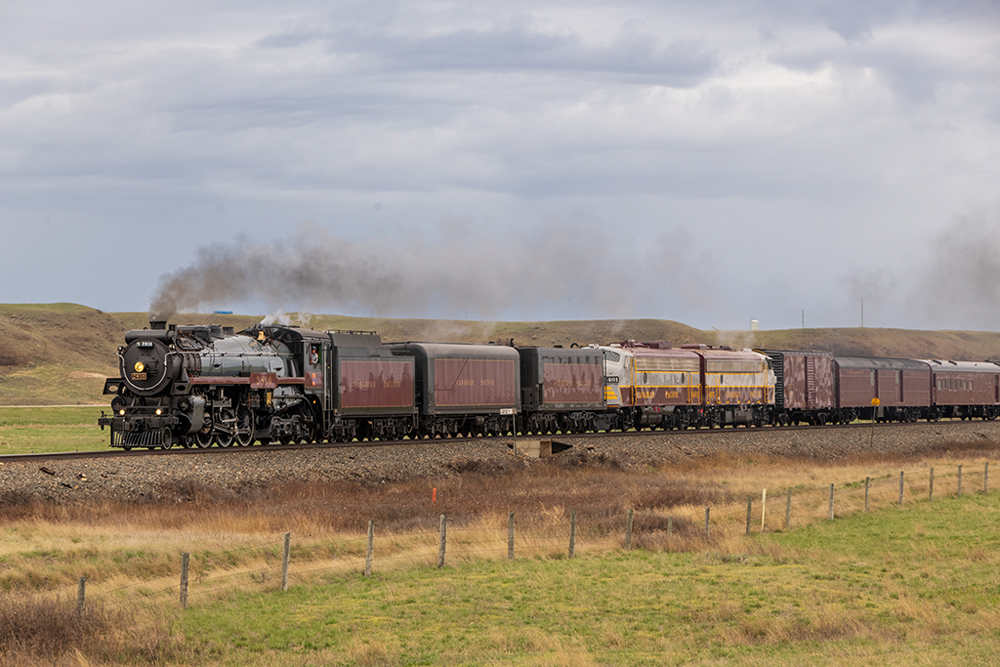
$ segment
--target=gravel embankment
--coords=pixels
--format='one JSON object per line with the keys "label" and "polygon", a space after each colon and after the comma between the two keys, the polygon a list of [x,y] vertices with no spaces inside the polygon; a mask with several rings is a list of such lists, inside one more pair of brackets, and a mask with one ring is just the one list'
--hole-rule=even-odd
{"label": "gravel embankment", "polygon": [[649,433],[611,436],[551,436],[551,440],[574,445],[551,459],[529,460],[514,458],[506,440],[427,440],[405,446],[276,451],[258,447],[209,455],[197,454],[49,461],[0,463],[0,503],[22,503],[33,498],[69,503],[111,500],[130,502],[173,502],[190,498],[200,488],[227,489],[237,495],[241,490],[285,482],[353,480],[368,483],[390,482],[411,478],[441,478],[469,470],[495,475],[519,467],[537,465],[604,466],[633,470],[665,462],[720,453],[804,457],[831,460],[864,453],[912,455],[933,449],[982,445],[984,449],[1000,448],[1000,422],[981,421],[907,425],[883,425],[873,430],[863,425],[845,429],[730,429],[719,431]]}

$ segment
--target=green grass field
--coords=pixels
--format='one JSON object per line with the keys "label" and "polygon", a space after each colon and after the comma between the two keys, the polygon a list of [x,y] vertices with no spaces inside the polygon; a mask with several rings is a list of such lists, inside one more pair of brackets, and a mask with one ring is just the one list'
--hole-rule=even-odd
{"label": "green grass field", "polygon": [[296,583],[287,593],[229,592],[220,600],[198,604],[177,617],[176,628],[184,637],[185,661],[214,665],[651,665],[676,664],[781,665],[830,664],[871,665],[994,664],[1000,645],[1000,589],[996,573],[1000,558],[1000,493],[968,495],[811,525],[791,532],[747,538],[741,552],[674,553],[635,551],[572,559],[473,562],[441,570],[421,568],[372,576],[342,575]]}
{"label": "green grass field", "polygon": [[0,455],[32,453],[100,450],[109,448],[109,431],[99,429],[97,422],[102,410],[111,411],[106,407],[75,407],[32,407],[26,408],[0,407]]}

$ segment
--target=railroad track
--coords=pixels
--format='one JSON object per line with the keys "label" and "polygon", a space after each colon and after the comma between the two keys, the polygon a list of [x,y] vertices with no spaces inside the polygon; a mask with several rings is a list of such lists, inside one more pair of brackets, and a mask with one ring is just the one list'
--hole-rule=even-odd
{"label": "railroad track", "polygon": [[[122,457],[165,456],[208,456],[225,453],[243,453],[268,452],[366,447],[429,446],[434,442],[479,441],[505,441],[511,444],[528,440],[586,440],[626,434],[598,433],[576,434],[519,435],[516,439],[506,436],[487,436],[471,438],[436,438],[391,440],[256,445],[245,447],[233,446],[227,447],[154,449],[150,450],[142,449],[127,451],[121,449],[0,455],[0,462],[97,459]],[[873,429],[870,424],[829,424],[821,426],[787,426],[781,427],[697,429],[664,431],[656,430],[628,431],[627,435],[631,437],[723,437],[728,434],[751,432],[768,433],[812,432],[848,429]],[[943,420],[935,422],[888,423],[874,425],[874,431],[907,428],[961,428],[974,426],[979,420]]]}

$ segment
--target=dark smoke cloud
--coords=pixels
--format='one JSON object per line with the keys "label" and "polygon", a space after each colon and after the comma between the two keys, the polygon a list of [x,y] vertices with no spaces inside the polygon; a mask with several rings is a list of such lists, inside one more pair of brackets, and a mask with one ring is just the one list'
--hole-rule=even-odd
{"label": "dark smoke cloud", "polygon": [[[921,250],[905,252],[889,248],[878,254],[883,265],[857,269],[845,277],[842,284],[849,309],[847,319],[853,325],[859,321],[859,304],[864,300],[866,325],[928,329],[973,330],[1000,330],[1000,204],[992,209],[982,207],[957,216],[948,226],[931,237]],[[902,268],[883,268],[890,263]]]}
{"label": "dark smoke cloud", "polygon": [[[177,312],[240,304],[262,304],[272,309],[367,313],[372,309],[385,316],[492,317],[516,306],[516,315],[558,319],[560,308],[592,317],[635,316],[644,299],[655,293],[668,294],[675,278],[683,285],[692,272],[676,249],[659,253],[655,250],[668,244],[651,237],[645,254],[634,256],[635,240],[610,232],[605,224],[583,215],[550,220],[527,234],[487,229],[462,216],[448,219],[430,233],[407,230],[361,242],[346,241],[314,225],[303,226],[290,238],[276,242],[257,242],[244,238],[202,247],[192,265],[163,276],[151,304],[150,315],[165,320]],[[661,295],[656,305],[661,312],[664,300]]]}
{"label": "dark smoke cloud", "polygon": [[955,328],[978,328],[995,329],[1000,327],[1000,206],[994,206],[992,210],[981,208],[957,217],[954,223],[933,239],[930,255],[914,283],[915,289],[910,300],[913,308],[924,310],[936,327]]}

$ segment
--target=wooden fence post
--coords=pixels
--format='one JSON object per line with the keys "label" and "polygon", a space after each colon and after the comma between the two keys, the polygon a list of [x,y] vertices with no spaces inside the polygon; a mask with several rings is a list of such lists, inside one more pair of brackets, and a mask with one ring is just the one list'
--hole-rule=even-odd
{"label": "wooden fence post", "polygon": [[672,537],[673,520],[673,516],[668,516],[667,533],[668,539]]}
{"label": "wooden fence post", "polygon": [[835,515],[834,512],[834,484],[831,482],[829,490],[829,519],[833,520]]}
{"label": "wooden fence post", "polygon": [[571,511],[571,527],[569,547],[569,552],[568,557],[572,559],[575,553],[575,535],[576,531],[577,517],[576,510]]}
{"label": "wooden fence post", "polygon": [[899,506],[902,507],[904,500],[904,471],[900,471],[899,494]]}
{"label": "wooden fence post", "polygon": [[186,609],[187,604],[189,581],[189,568],[190,554],[186,552],[182,554],[182,566],[180,584],[180,604],[182,609]]}
{"label": "wooden fence post", "polygon": [[85,576],[79,578],[77,606],[77,615],[83,615],[85,608],[85,600],[86,578]]}
{"label": "wooden fence post", "polygon": [[706,507],[705,514],[705,535],[706,539],[709,535],[710,515],[710,508]]}
{"label": "wooden fence post", "polygon": [[785,525],[786,531],[790,529],[790,522],[791,500],[791,489],[788,489],[786,496],[786,506]]}
{"label": "wooden fence post", "polygon": [[442,568],[445,564],[446,544],[447,522],[445,515],[440,515],[440,536],[439,541],[438,568]]}
{"label": "wooden fence post", "polygon": [[508,519],[508,560],[514,560],[514,550],[515,530],[514,513],[510,512]]}
{"label": "wooden fence post", "polygon": [[934,474],[934,469],[932,466],[929,471],[929,501],[933,501]]}
{"label": "wooden fence post", "polygon": [[865,512],[869,511],[869,501],[870,493],[869,495],[870,485],[870,477],[866,477],[865,486]]}
{"label": "wooden fence post", "polygon": [[958,467],[958,474],[957,493],[957,497],[961,497],[962,493],[962,470],[963,466],[960,464]]}
{"label": "wooden fence post", "polygon": [[367,547],[365,568],[365,572],[364,576],[371,577],[373,554],[374,522],[372,519],[368,522],[367,541]]}
{"label": "wooden fence post", "polygon": [[748,537],[751,533],[752,504],[752,497],[748,497],[747,503],[746,526],[746,534]]}
{"label": "wooden fence post", "polygon": [[633,509],[629,509],[627,514],[626,535],[626,542],[625,546],[626,550],[631,550],[632,536],[633,527],[634,511]]}
{"label": "wooden fence post", "polygon": [[282,564],[282,573],[280,590],[287,591],[288,583],[288,575],[290,559],[290,533],[286,533],[284,537],[284,544]]}

